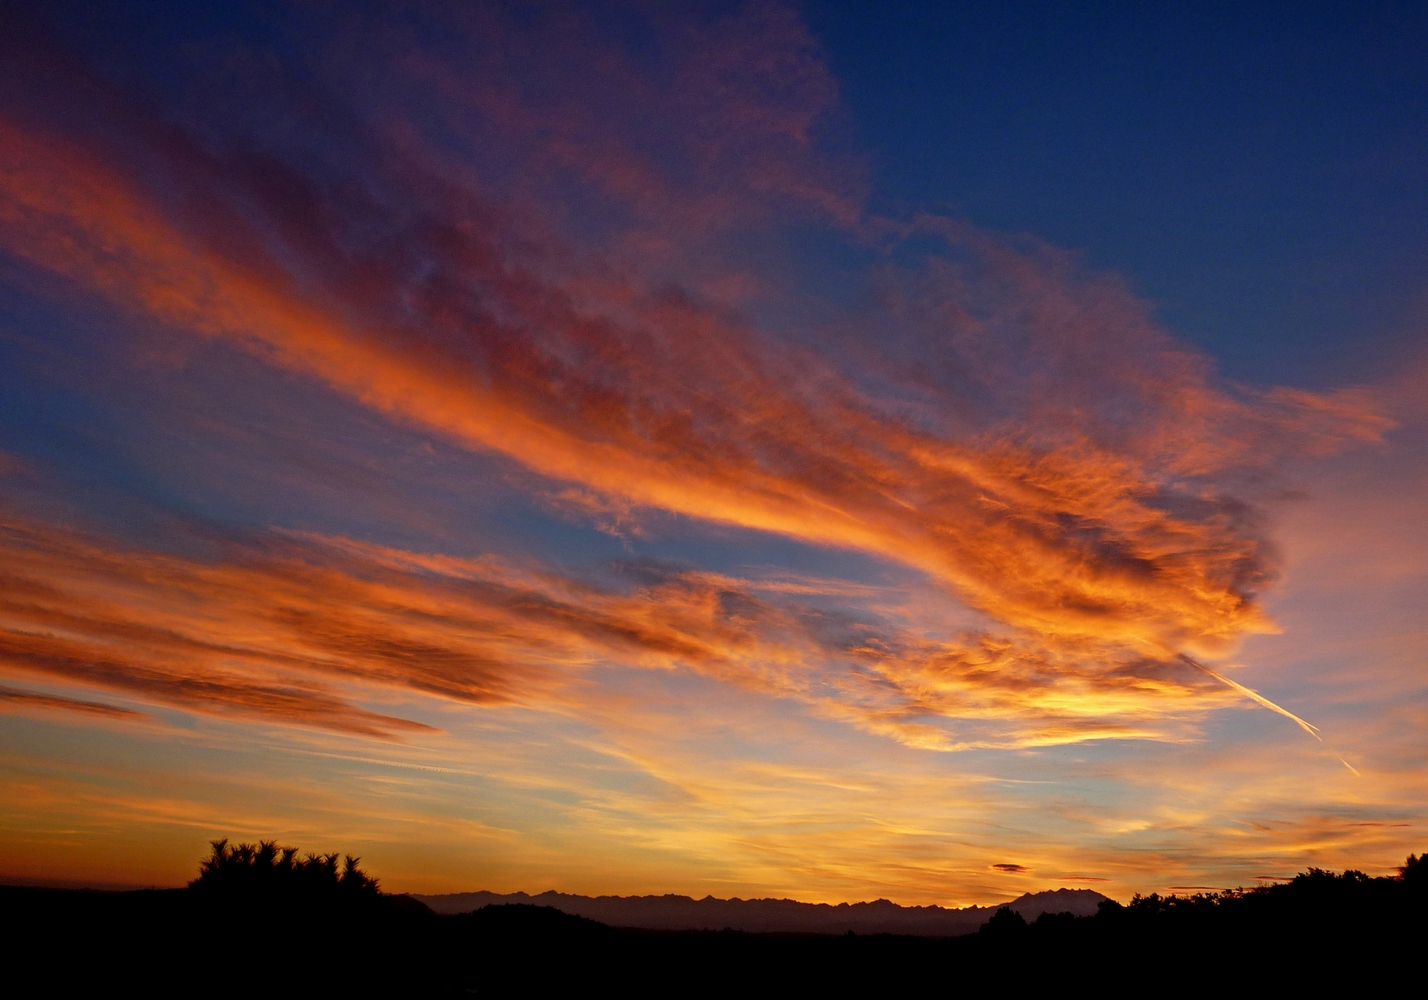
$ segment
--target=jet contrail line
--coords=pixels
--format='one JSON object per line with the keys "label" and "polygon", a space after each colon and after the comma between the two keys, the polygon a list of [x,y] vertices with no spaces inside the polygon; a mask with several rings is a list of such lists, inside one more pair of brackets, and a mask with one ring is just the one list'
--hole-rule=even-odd
{"label": "jet contrail line", "polygon": [[[1264,707],[1291,720],[1321,743],[1325,743],[1317,727],[1248,687],[1219,673],[1182,652],[1178,657],[1183,661]],[[1359,772],[1335,751],[1335,755],[1354,775],[1359,776]]]}
{"label": "jet contrail line", "polygon": [[1290,719],[1316,739],[1323,743],[1318,728],[1248,687],[1233,680],[1200,663],[1182,652],[1180,659],[1266,708]]}

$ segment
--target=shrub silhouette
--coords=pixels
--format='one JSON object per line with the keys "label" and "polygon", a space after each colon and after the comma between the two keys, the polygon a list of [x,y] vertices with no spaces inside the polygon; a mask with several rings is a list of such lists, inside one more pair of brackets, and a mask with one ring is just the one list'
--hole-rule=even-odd
{"label": "shrub silhouette", "polygon": [[188,884],[190,888],[204,895],[253,898],[263,896],[276,896],[333,901],[356,901],[377,900],[381,895],[379,882],[358,867],[361,859],[350,855],[309,853],[300,857],[297,848],[280,847],[272,840],[232,845],[226,838],[211,842],[212,854],[201,863],[199,877]]}

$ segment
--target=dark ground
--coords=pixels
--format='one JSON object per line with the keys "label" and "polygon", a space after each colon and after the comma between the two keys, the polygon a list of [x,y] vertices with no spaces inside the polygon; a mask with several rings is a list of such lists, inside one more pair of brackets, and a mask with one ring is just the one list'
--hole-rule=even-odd
{"label": "dark ground", "polygon": [[1005,911],[978,934],[948,939],[621,930],[538,906],[496,906],[461,916],[439,917],[405,895],[333,898],[172,890],[101,892],[0,887],[0,953],[7,995],[355,996],[508,996],[571,995],[689,996],[946,995],[970,992],[1122,995],[1306,991],[1313,995],[1333,991],[1422,995],[1426,933],[1424,880],[1419,869],[1399,878],[1369,879],[1355,873],[1310,872],[1285,885],[1228,896],[1138,899],[1128,906],[1107,906],[1096,917],[1045,916],[1029,926]]}

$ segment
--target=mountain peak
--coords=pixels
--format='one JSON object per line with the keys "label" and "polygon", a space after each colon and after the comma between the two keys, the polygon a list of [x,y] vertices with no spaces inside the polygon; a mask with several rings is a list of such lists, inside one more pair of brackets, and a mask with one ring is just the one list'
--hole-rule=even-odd
{"label": "mountain peak", "polygon": [[1044,913],[1055,913],[1070,912],[1077,916],[1090,916],[1096,913],[1101,903],[1110,898],[1094,890],[1081,888],[1075,889],[1061,887],[1057,889],[1026,893],[1006,905],[1030,921]]}

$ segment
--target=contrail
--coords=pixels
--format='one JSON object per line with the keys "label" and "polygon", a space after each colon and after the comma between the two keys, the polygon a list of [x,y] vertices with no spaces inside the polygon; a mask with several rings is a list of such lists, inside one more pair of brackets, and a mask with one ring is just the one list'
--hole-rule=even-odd
{"label": "contrail", "polygon": [[1186,663],[1200,670],[1234,690],[1246,696],[1261,705],[1292,720],[1317,740],[1322,741],[1318,728],[1251,689],[1217,672],[1182,653],[1179,657]]}
{"label": "contrail", "polygon": [[[1324,742],[1317,727],[1244,685],[1215,671],[1181,652],[1180,659],[1195,668],[1200,670],[1235,691],[1244,695],[1264,707],[1291,720],[1321,743]],[[1334,750],[1337,759],[1356,776],[1360,776],[1359,772]]]}

